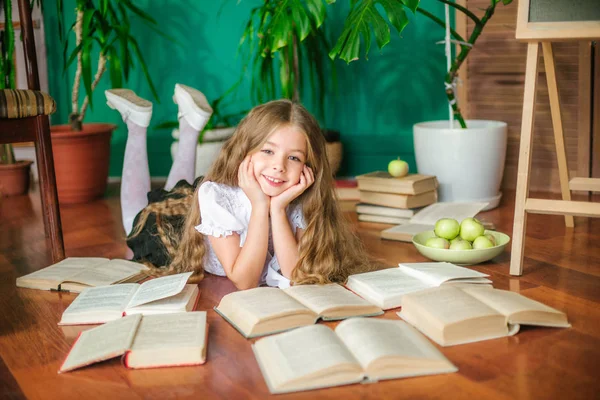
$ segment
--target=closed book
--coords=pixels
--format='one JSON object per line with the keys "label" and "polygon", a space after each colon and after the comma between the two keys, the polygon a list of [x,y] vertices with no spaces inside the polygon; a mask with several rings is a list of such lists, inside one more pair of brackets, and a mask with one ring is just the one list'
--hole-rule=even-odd
{"label": "closed book", "polygon": [[357,185],[357,181],[354,179],[335,179],[335,191],[339,200],[359,200],[359,190]]}
{"label": "closed book", "polygon": [[358,203],[356,206],[356,212],[359,214],[367,214],[374,215],[387,216],[399,218],[412,218],[419,209],[401,209],[389,207],[373,205],[369,204],[362,203]]}
{"label": "closed book", "polygon": [[394,194],[388,193],[370,192],[360,190],[360,202],[365,203],[403,209],[408,209],[426,206],[437,202],[437,191],[435,190],[415,195]]}
{"label": "closed book", "polygon": [[403,177],[393,177],[388,172],[380,171],[374,172],[357,176],[358,188],[362,191],[415,195],[435,190],[439,186],[435,176],[418,174],[410,174]]}
{"label": "closed book", "polygon": [[364,222],[382,223],[383,224],[398,225],[407,223],[411,220],[408,218],[404,218],[388,216],[377,215],[365,214],[358,214],[358,220]]}

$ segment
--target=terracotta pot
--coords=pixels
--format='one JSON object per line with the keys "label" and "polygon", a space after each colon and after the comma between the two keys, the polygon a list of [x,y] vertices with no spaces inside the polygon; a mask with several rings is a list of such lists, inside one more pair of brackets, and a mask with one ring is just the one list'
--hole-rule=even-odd
{"label": "terracotta pot", "polygon": [[51,127],[53,153],[59,201],[62,204],[84,203],[100,197],[104,194],[107,185],[110,153],[110,141],[112,133],[117,125],[99,123],[83,124],[83,131],[72,131],[69,125],[56,125]]}
{"label": "terracotta pot", "polygon": [[18,161],[13,164],[0,164],[0,197],[5,196],[10,196],[23,195],[28,192],[30,184],[30,167],[33,163],[33,161],[28,161],[24,160],[22,161]]}

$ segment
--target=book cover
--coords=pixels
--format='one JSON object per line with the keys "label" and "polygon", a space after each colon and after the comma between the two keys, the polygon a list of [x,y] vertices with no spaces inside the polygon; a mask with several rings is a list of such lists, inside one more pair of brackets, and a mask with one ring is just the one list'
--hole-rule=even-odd
{"label": "book cover", "polygon": [[418,174],[410,174],[399,178],[391,176],[388,172],[382,171],[376,171],[370,173],[357,176],[356,178],[359,190],[364,191],[386,193],[411,195],[415,195],[436,190],[439,185],[435,176]]}

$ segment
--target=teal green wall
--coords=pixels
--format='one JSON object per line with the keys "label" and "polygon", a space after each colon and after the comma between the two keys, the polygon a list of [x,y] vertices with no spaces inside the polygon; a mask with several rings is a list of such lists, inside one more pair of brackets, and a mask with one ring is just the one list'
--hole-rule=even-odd
{"label": "teal green wall", "polygon": [[[443,30],[421,15],[411,16],[411,22],[400,37],[392,33],[392,41],[380,52],[373,43],[368,60],[361,59],[350,64],[336,60],[337,90],[331,84],[327,89],[325,126],[340,131],[344,150],[344,160],[339,175],[348,176],[386,168],[389,161],[398,156],[408,161],[412,171],[416,170],[412,134],[412,124],[422,121],[448,118],[443,86],[445,63],[442,46],[434,43],[443,38]],[[201,89],[210,100],[217,98],[239,78],[244,60],[236,56],[238,43],[250,10],[260,0],[214,1],[139,0],[135,3],[154,17],[164,32],[177,40],[177,45],[158,35],[142,23],[132,18],[133,34],[138,40],[161,100],[160,105],[155,102],[152,124],[176,119],[176,106],[171,99],[175,82],[180,82]],[[74,66],[63,74],[62,63],[62,46],[58,39],[56,10],[48,6],[44,12],[48,47],[50,93],[57,100],[58,110],[51,123],[65,123],[68,119]],[[125,128],[118,114],[106,106],[103,92],[109,86],[109,77],[105,76],[94,93],[94,108],[87,113],[85,122],[109,122],[119,125],[112,138],[111,147],[110,176],[120,176],[126,136]],[[172,140],[169,131],[151,129],[147,138],[151,176],[167,176],[171,164],[170,147]],[[328,28],[335,35],[339,34],[348,8],[348,1],[339,0],[328,8]],[[247,75],[228,111],[232,112],[251,108],[250,80]],[[151,95],[140,68],[135,68],[127,86],[149,100]],[[422,0],[421,6],[443,18],[443,5],[434,0]],[[74,0],[65,0],[67,27],[74,21]],[[305,104],[311,110],[313,105],[306,99]],[[70,43],[73,48],[74,36],[71,32]]]}

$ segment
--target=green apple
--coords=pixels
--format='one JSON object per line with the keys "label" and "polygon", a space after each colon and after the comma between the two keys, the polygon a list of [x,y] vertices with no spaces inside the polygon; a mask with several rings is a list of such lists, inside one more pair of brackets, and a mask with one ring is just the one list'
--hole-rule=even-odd
{"label": "green apple", "polygon": [[484,235],[484,227],[479,221],[474,218],[466,218],[461,222],[460,227],[460,232],[459,234],[462,239],[472,242],[478,237]]}
{"label": "green apple", "polygon": [[400,157],[396,160],[391,161],[388,165],[388,173],[394,177],[402,177],[408,174],[409,168],[408,163],[404,161],[400,160]]}
{"label": "green apple", "polygon": [[484,235],[486,237],[492,242],[495,247],[497,243],[496,244],[496,239],[492,234],[488,233]]}
{"label": "green apple", "polygon": [[460,228],[460,226],[457,220],[450,218],[444,218],[440,219],[436,222],[434,231],[437,236],[448,240],[452,240],[458,236]]}
{"label": "green apple", "polygon": [[449,249],[454,250],[470,250],[473,248],[470,243],[470,242],[460,239],[458,240],[454,240],[450,245]]}
{"label": "green apple", "polygon": [[446,239],[437,237],[433,237],[428,239],[425,243],[425,246],[434,248],[447,249],[449,248],[449,243]]}
{"label": "green apple", "polygon": [[478,236],[473,242],[473,249],[483,249],[490,248],[494,247],[494,245],[490,240],[490,239],[485,236]]}

